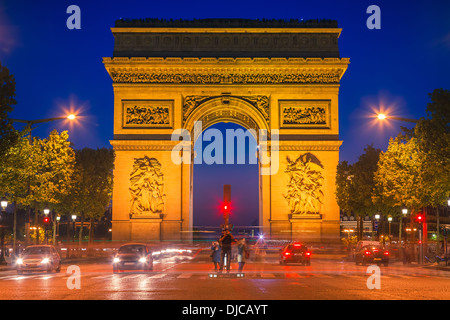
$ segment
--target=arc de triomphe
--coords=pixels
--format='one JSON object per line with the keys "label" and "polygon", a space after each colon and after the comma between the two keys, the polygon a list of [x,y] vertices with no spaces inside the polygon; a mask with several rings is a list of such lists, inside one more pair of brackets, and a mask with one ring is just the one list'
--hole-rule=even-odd
{"label": "arc de triomphe", "polygon": [[[186,21],[147,20],[118,20],[112,30],[115,40],[113,56],[104,58],[103,62],[113,82],[114,98],[114,137],[111,143],[116,153],[114,176],[112,233],[114,240],[175,240],[190,239],[193,219],[193,163],[175,163],[172,158],[174,147],[180,143],[171,139],[175,129],[185,129],[193,135],[195,124],[201,121],[203,130],[218,122],[233,122],[255,131],[258,144],[264,146],[268,156],[278,152],[277,173],[259,175],[259,220],[265,234],[273,238],[288,238],[311,241],[339,240],[339,209],[335,197],[335,178],[339,155],[338,101],[340,81],[349,64],[349,59],[340,57],[338,43],[341,30],[335,21],[276,21],[233,19],[210,19]],[[261,137],[260,132],[267,132],[267,137]],[[193,158],[192,152],[186,158]]]}

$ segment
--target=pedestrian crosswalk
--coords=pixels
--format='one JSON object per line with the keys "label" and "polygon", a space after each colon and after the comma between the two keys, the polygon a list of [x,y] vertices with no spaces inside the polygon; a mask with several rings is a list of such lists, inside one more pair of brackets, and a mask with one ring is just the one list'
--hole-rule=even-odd
{"label": "pedestrian crosswalk", "polygon": [[[94,272],[82,273],[81,276],[96,281],[120,280],[129,281],[135,280],[140,281],[144,279],[198,279],[220,279],[222,277],[210,277],[214,273],[202,272],[190,272],[168,271],[169,272],[127,273],[108,273]],[[344,279],[367,279],[370,275],[365,273],[343,272],[339,273],[323,272],[272,272],[268,271],[260,272],[251,271],[245,273],[241,276],[235,278],[250,279],[284,279],[288,280],[293,279],[298,280],[310,278],[325,279],[335,279],[339,278]],[[48,280],[60,278],[64,279],[68,279],[71,275],[62,272],[61,273],[41,274],[28,274],[20,275],[16,274],[0,275],[0,281],[9,281]],[[382,275],[382,279],[404,279],[427,278],[433,278],[450,279],[450,275],[442,273],[430,274],[413,274],[393,273]],[[222,279],[227,279],[227,276]]]}

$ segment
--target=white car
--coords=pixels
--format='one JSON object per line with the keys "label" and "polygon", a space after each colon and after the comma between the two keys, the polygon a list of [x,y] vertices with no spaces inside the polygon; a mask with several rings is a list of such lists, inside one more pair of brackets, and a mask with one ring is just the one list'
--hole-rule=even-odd
{"label": "white car", "polygon": [[16,269],[18,274],[22,274],[24,272],[42,271],[51,272],[54,270],[59,273],[61,269],[61,261],[60,256],[57,251],[55,247],[51,245],[33,245],[27,247],[20,255],[16,261]]}

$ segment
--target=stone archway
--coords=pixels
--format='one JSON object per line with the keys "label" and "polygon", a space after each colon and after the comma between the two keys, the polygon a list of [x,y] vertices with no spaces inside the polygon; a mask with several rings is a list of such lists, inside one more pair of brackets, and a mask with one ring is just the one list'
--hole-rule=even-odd
{"label": "stone archway", "polygon": [[[266,96],[232,96],[228,94],[222,94],[219,96],[189,96],[185,98],[183,106],[184,120],[184,129],[188,130],[191,134],[192,139],[191,149],[192,151],[195,142],[202,131],[215,124],[221,122],[231,122],[246,128],[256,141],[257,146],[260,142],[260,135],[270,136],[270,129],[268,121],[269,103],[269,98]],[[184,216],[183,219],[189,221],[189,225],[188,230],[192,230],[194,218],[193,206],[194,158],[192,153],[189,177],[189,194],[185,193],[183,197],[189,197],[190,207],[188,216]],[[264,189],[270,189],[269,181],[261,177],[259,168],[258,184],[259,204],[259,221],[267,221],[263,215],[262,207],[264,207],[262,194]],[[196,131],[196,123],[201,123],[201,128]]]}

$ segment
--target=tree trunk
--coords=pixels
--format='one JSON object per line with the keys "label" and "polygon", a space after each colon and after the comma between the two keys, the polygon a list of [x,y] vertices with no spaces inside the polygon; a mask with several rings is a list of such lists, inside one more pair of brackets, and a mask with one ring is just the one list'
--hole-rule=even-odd
{"label": "tree trunk", "polygon": [[94,234],[95,218],[91,217],[90,219],[89,232],[89,242],[88,255],[92,256],[94,251],[93,252],[94,248],[92,248],[92,247],[94,240]]}
{"label": "tree trunk", "polygon": [[13,231],[13,252],[15,256],[17,253],[17,204],[15,200],[14,201],[13,203],[14,207],[14,214]]}
{"label": "tree trunk", "polygon": [[84,216],[84,212],[82,212],[81,217],[81,221],[79,235],[79,247],[78,249],[79,253],[79,257],[83,256],[82,255],[82,249],[81,251],[82,245],[83,230]]}
{"label": "tree trunk", "polygon": [[357,240],[359,241],[363,240],[362,239],[363,232],[362,217],[358,215],[357,218]]}
{"label": "tree trunk", "polygon": [[95,229],[94,231],[95,225],[95,218],[91,218],[90,221],[89,238],[89,244],[92,245],[94,241],[94,237]]}

